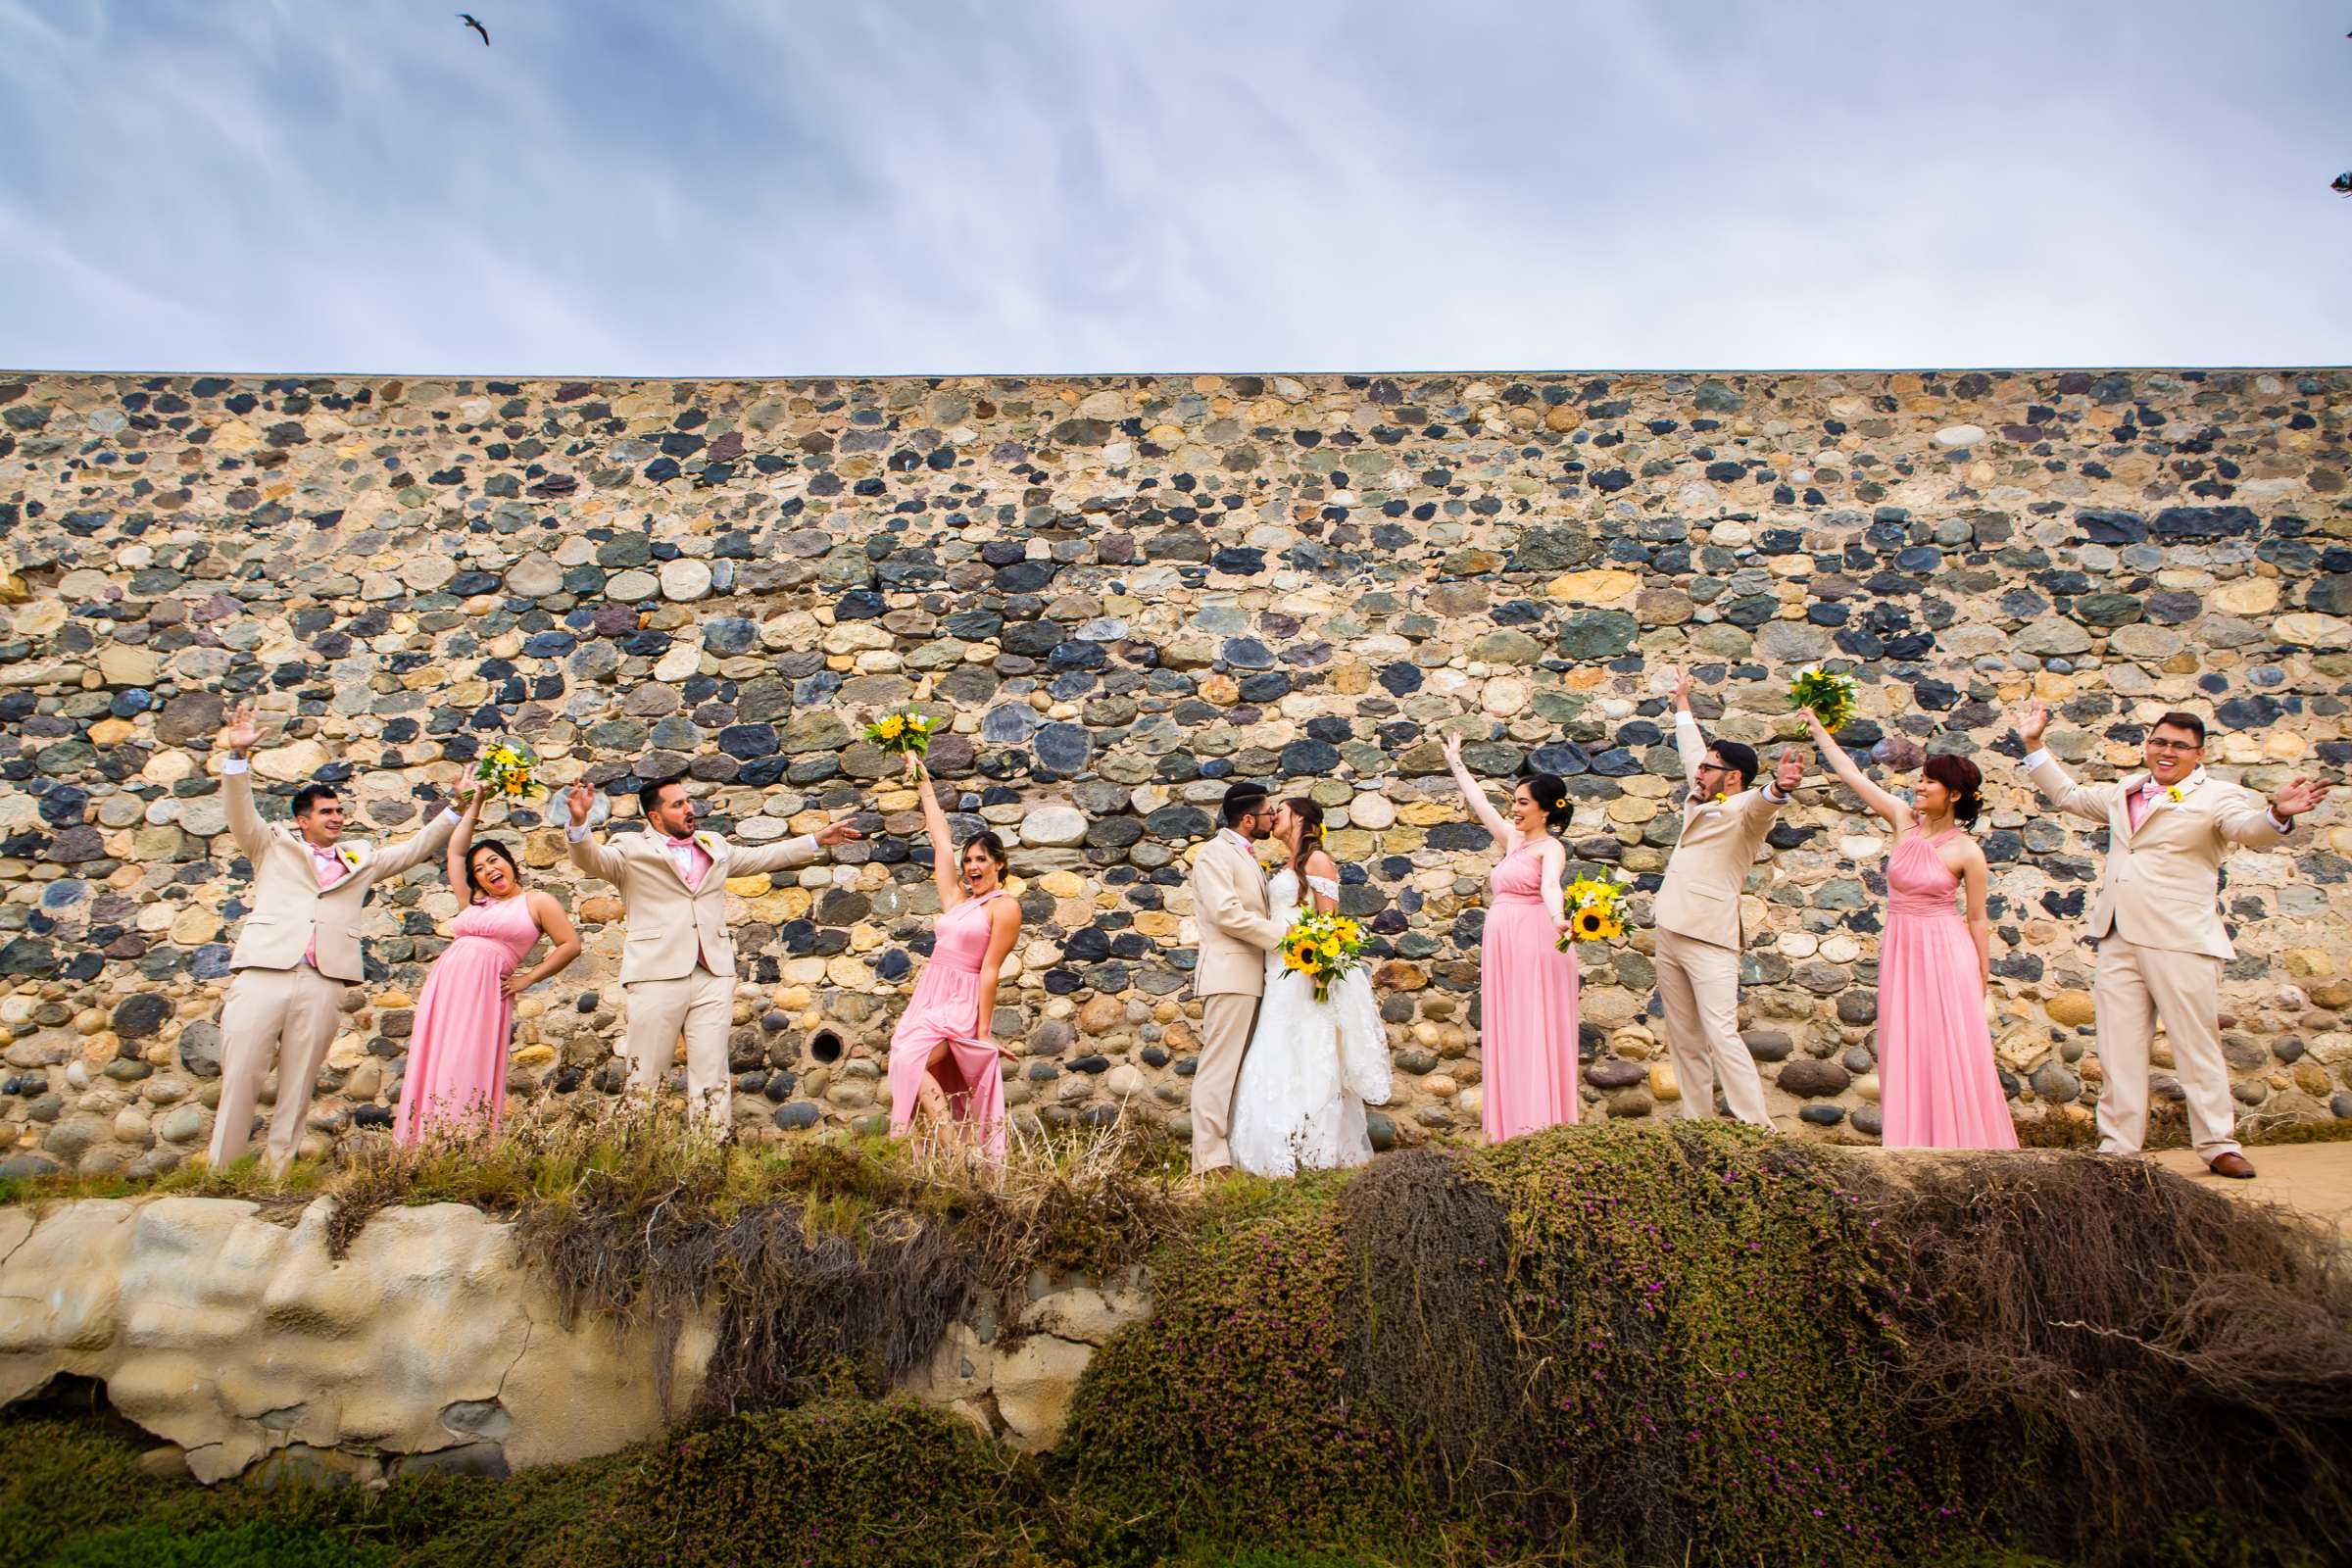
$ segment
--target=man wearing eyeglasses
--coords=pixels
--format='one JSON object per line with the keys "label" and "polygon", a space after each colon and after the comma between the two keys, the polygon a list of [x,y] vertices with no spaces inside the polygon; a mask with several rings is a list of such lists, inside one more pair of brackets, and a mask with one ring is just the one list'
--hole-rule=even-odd
{"label": "man wearing eyeglasses", "polygon": [[2201,765],[2207,730],[2196,714],[2170,710],[2155,720],[2144,743],[2145,770],[2110,784],[2079,785],[2042,745],[2048,709],[2038,700],[2022,708],[2015,723],[2027,770],[2043,797],[2060,810],[2109,828],[2105,881],[2086,918],[2086,932],[2098,942],[2093,1000],[2104,1083],[2096,1106],[2103,1153],[2137,1153],[2143,1143],[2149,1108],[2148,1068],[2154,1025],[2161,1019],[2185,1097],[2194,1149],[2217,1175],[2248,1179],[2256,1173],[2236,1143],[2230,1075],[2219,1038],[2219,996],[2223,965],[2235,956],[2218,908],[2219,869],[2232,847],[2267,850],[2285,840],[2296,817],[2322,804],[2331,785],[2299,776],[2267,800],[2238,784],[2209,776]]}

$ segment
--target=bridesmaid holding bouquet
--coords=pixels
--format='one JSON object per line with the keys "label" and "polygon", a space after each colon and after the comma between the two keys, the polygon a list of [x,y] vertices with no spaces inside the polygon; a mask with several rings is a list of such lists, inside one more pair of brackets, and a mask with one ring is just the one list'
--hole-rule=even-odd
{"label": "bridesmaid holding bouquet", "polygon": [[1006,1133],[1002,1062],[1014,1054],[993,1039],[993,1020],[1001,966],[1020,933],[1021,909],[1002,886],[1008,857],[994,831],[977,832],[957,851],[917,748],[905,751],[906,777],[917,789],[933,855],[933,873],[941,906],[934,947],[906,1011],[894,1031],[888,1063],[893,1136],[905,1136],[918,1118],[976,1142],[991,1159],[1004,1155]]}
{"label": "bridesmaid holding bouquet", "polygon": [[1564,781],[1546,772],[1521,779],[1513,790],[1507,817],[1495,808],[1460,758],[1461,737],[1448,734],[1443,747],[1450,770],[1472,813],[1505,851],[1490,875],[1491,898],[1482,935],[1480,980],[1484,1131],[1491,1144],[1578,1119],[1580,1052],[1579,973],[1576,956],[1559,945],[1571,928],[1561,883],[1567,852],[1558,835],[1571,819]]}
{"label": "bridesmaid holding bouquet", "polygon": [[[497,840],[474,841],[471,836],[490,784],[476,785],[447,849],[447,872],[452,888],[463,890],[471,901],[453,925],[454,942],[432,964],[418,999],[394,1128],[396,1142],[409,1147],[437,1131],[480,1125],[495,1134],[501,1118],[514,1002],[528,987],[563,971],[583,949],[570,917],[551,894],[526,887],[513,855]],[[521,962],[544,937],[551,947],[539,964],[526,969]]]}
{"label": "bridesmaid holding bouquet", "polygon": [[1990,979],[1990,927],[1986,906],[1987,865],[1982,850],[1966,833],[1982,810],[1981,772],[1968,759],[1946,755],[1927,759],[1913,807],[1872,782],[1837,742],[1810,709],[1804,716],[1830,768],[1895,831],[1886,869],[1890,898],[1880,956],[1879,1051],[1886,1148],[2015,1149],[2017,1137],[1993,1057],[1984,1004]]}

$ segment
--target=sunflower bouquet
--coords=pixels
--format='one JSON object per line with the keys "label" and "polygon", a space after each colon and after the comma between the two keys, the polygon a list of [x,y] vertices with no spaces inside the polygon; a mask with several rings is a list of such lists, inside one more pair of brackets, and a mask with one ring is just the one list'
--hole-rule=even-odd
{"label": "sunflower bouquet", "polygon": [[1286,969],[1304,975],[1312,982],[1317,1003],[1328,1002],[1330,985],[1363,962],[1364,938],[1358,922],[1337,911],[1324,912],[1308,909],[1299,913],[1284,938],[1279,950]]}
{"label": "sunflower bouquet", "polygon": [[889,756],[926,756],[935,722],[913,710],[890,712],[866,728],[865,737]]}
{"label": "sunflower bouquet", "polygon": [[1835,732],[1855,714],[1856,703],[1856,683],[1850,675],[1827,671],[1816,667],[1804,670],[1791,685],[1790,694],[1791,710],[1809,710],[1819,718],[1825,729]]}
{"label": "sunflower bouquet", "polygon": [[528,747],[515,740],[502,739],[489,746],[482,754],[473,777],[488,793],[510,799],[528,799],[545,792],[536,775],[540,760]]}
{"label": "sunflower bouquet", "polygon": [[1568,929],[1555,944],[1561,952],[1569,951],[1577,942],[1611,941],[1623,937],[1625,927],[1621,905],[1629,884],[1625,871],[1613,870],[1609,878],[1577,877],[1564,892],[1564,904],[1569,922]]}

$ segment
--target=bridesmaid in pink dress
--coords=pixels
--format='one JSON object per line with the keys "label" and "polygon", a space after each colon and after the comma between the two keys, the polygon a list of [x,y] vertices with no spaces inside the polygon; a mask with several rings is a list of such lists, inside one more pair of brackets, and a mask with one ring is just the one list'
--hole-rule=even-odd
{"label": "bridesmaid in pink dress", "polygon": [[[1879,959],[1878,1044],[1885,1148],[2014,1149],[2018,1140],[1993,1056],[1984,1004],[1990,977],[1990,927],[1986,907],[1987,866],[1982,851],[1965,833],[1982,810],[1981,773],[1973,761],[1949,755],[1927,759],[1913,807],[1870,781],[1811,712],[1805,713],[1817,744],[1833,770],[1895,830],[1886,868],[1890,900]],[[1953,896],[1965,888],[1965,919]]]}
{"label": "bridesmaid in pink dress", "polygon": [[[451,886],[466,888],[473,900],[453,925],[454,940],[431,967],[417,1002],[394,1131],[397,1143],[410,1147],[438,1131],[497,1130],[502,1112],[514,1000],[528,987],[564,969],[582,949],[568,913],[548,893],[524,888],[518,866],[505,847],[494,840],[471,841],[482,799],[477,792],[465,810],[446,854]],[[544,935],[551,943],[549,954],[535,968],[520,964]]]}
{"label": "bridesmaid in pink dress", "polygon": [[1495,809],[1460,759],[1461,738],[1455,733],[1444,742],[1448,765],[1473,813],[1506,851],[1490,875],[1491,900],[1482,938],[1480,981],[1484,1132],[1491,1143],[1578,1120],[1579,1030],[1579,973],[1575,954],[1559,952],[1556,942],[1567,927],[1561,881],[1567,854],[1556,833],[1570,820],[1565,785],[1553,774],[1537,774],[1516,784],[1507,819]]}
{"label": "bridesmaid in pink dress", "polygon": [[934,949],[907,1008],[893,1034],[888,1069],[892,1098],[891,1132],[904,1137],[919,1118],[979,1145],[992,1160],[1004,1157],[1006,1132],[1002,1063],[1015,1054],[994,1041],[993,1022],[1000,968],[1020,931],[1020,906],[1001,886],[1007,859],[1002,841],[990,830],[975,834],[960,850],[960,878],[946,816],[918,758],[908,755],[906,775],[917,787],[933,855],[934,877],[943,909],[934,929]]}

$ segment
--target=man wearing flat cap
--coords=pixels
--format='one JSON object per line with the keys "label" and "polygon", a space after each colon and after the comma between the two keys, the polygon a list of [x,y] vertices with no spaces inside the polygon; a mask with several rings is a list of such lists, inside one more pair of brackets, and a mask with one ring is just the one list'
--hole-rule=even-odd
{"label": "man wearing flat cap", "polygon": [[1270,916],[1265,876],[1252,846],[1270,830],[1273,809],[1264,786],[1248,782],[1232,785],[1220,805],[1221,830],[1198,851],[1189,880],[1199,937],[1193,991],[1202,1004],[1201,1046],[1192,1083],[1193,1169],[1201,1173],[1230,1168],[1229,1135],[1234,1088],[1250,1040],[1264,986],[1264,955],[1277,948],[1284,933]]}

